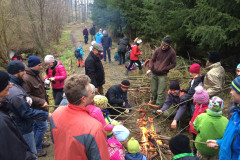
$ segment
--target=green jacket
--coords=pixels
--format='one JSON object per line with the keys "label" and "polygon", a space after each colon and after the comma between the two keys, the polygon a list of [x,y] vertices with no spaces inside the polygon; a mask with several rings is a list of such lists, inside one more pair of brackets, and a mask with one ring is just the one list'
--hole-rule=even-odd
{"label": "green jacket", "polygon": [[[196,132],[198,132],[198,134],[195,140],[198,141],[202,142],[206,142],[207,140],[214,139],[212,140],[220,139],[222,138],[225,130],[228,123],[228,119],[226,117],[222,116],[222,113],[214,113],[208,109],[207,108],[206,113],[203,113],[198,116],[193,123],[193,126]],[[219,149],[217,150],[209,148],[206,144],[203,144],[195,143],[195,145],[197,149],[201,154],[211,156],[217,155],[219,151]]]}

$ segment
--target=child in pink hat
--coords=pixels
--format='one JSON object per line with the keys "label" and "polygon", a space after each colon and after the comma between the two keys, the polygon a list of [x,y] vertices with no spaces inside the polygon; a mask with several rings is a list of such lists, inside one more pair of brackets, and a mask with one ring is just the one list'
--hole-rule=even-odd
{"label": "child in pink hat", "polygon": [[[209,108],[209,95],[206,90],[204,90],[202,86],[198,86],[195,88],[195,92],[193,97],[194,101],[195,109],[192,117],[190,123],[190,127],[189,131],[193,133],[193,139],[195,140],[196,137],[198,133],[194,130],[193,125],[193,123],[197,116],[200,115],[200,114],[205,112],[205,110]],[[197,149],[196,151],[195,145],[193,145],[194,147],[194,152],[196,155]]]}

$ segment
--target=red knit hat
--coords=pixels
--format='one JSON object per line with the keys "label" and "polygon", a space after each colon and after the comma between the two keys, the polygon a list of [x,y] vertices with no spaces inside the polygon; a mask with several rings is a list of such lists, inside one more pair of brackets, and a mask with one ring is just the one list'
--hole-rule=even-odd
{"label": "red knit hat", "polygon": [[189,72],[192,73],[194,73],[199,74],[200,72],[200,65],[196,63],[194,63],[194,65],[193,63],[189,69]]}

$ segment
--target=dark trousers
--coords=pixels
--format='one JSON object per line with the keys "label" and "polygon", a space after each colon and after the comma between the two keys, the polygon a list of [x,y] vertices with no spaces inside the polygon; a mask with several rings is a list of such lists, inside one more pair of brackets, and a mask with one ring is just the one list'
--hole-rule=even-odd
{"label": "dark trousers", "polygon": [[[197,148],[195,147],[195,143],[193,141],[193,152],[196,156],[197,152]],[[191,133],[193,134],[193,140],[195,141],[197,135],[195,133]]]}
{"label": "dark trousers", "polygon": [[59,105],[63,98],[63,89],[53,89],[53,93],[54,103],[55,105]]}
{"label": "dark trousers", "polygon": [[130,69],[135,62],[138,64],[139,70],[143,69],[142,68],[141,63],[139,60],[130,60],[130,64],[127,69],[127,70],[131,70]]}
{"label": "dark trousers", "polygon": [[[124,107],[123,108],[114,108],[114,107],[122,107],[116,104],[111,105],[112,107],[110,107],[108,106],[107,110],[109,111],[110,115],[113,115],[116,116],[120,114],[122,114],[120,112],[124,112],[125,111]],[[113,107],[113,108],[112,107]],[[114,108],[114,109],[113,108]],[[118,111],[119,111],[119,112]]]}
{"label": "dark trousers", "polygon": [[[118,52],[119,55],[119,64],[121,65],[121,64],[125,64],[125,52]],[[122,61],[122,59],[124,60]],[[122,63],[123,62],[123,63]]]}
{"label": "dark trousers", "polygon": [[103,48],[104,57],[104,61],[106,61],[106,51],[108,55],[109,62],[111,62],[111,56],[110,49],[108,48]]}
{"label": "dark trousers", "polygon": [[84,35],[84,41],[86,45],[88,42],[88,36]]}

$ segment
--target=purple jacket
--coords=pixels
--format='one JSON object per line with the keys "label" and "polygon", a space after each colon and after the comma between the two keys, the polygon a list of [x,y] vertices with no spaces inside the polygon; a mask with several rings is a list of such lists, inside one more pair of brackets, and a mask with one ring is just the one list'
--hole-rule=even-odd
{"label": "purple jacket", "polygon": [[86,36],[88,36],[88,31],[86,27],[83,31],[83,35]]}
{"label": "purple jacket", "polygon": [[48,71],[48,72],[45,78],[44,79],[44,80],[48,78],[54,77],[55,79],[55,83],[50,84],[52,85],[52,88],[57,89],[62,89],[64,86],[64,80],[67,78],[67,74],[65,68],[62,64],[62,62],[58,61],[56,62],[58,63],[57,66],[56,65],[55,69],[56,72],[54,76],[52,75],[54,68],[53,70],[49,68]]}

